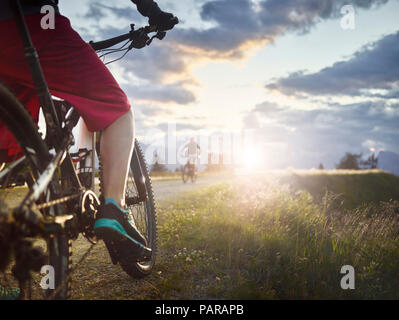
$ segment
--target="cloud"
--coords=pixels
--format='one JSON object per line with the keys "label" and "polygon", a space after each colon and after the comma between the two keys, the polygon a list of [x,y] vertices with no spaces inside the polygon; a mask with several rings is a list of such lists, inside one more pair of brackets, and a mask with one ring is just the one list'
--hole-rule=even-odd
{"label": "cloud", "polygon": [[119,7],[113,6],[109,6],[102,3],[98,3],[98,1],[94,2],[89,2],[87,12],[82,16],[84,17],[98,22],[98,21],[111,15],[115,18],[120,19],[126,19],[129,21],[134,21],[137,23],[144,23],[148,18],[144,17],[135,10],[134,6]]}
{"label": "cloud", "polygon": [[[273,41],[277,37],[281,36],[288,32],[306,33],[320,21],[340,17],[340,8],[348,2],[343,0],[266,0],[261,1],[241,0],[216,0],[207,2],[202,6],[200,15],[203,20],[216,23],[216,26],[203,30],[194,28],[182,29],[172,35],[177,43],[201,50],[208,55],[231,58],[240,58],[244,55],[248,45]],[[356,8],[368,9],[374,6],[385,4],[388,0],[355,0],[351,3]]]}
{"label": "cloud", "polygon": [[[121,63],[137,77],[154,85],[152,91],[148,88],[130,88],[144,99],[148,99],[150,95],[154,94],[154,100],[161,102],[176,102],[180,104],[195,102],[195,94],[187,88],[179,88],[178,82],[196,82],[191,70],[193,65],[210,58],[220,58],[239,59],[245,56],[251,46],[260,45],[267,41],[272,41],[277,37],[291,31],[306,32],[313,26],[323,19],[336,18],[339,14],[339,8],[344,4],[344,0],[335,1],[331,0],[303,0],[299,1],[289,0],[284,1],[278,0],[258,1],[256,6],[254,1],[248,0],[215,0],[196,4],[200,11],[200,16],[203,21],[212,23],[212,27],[206,29],[198,28],[186,28],[179,26],[170,32],[162,42],[156,40],[150,47],[140,50],[135,50],[128,54]],[[115,36],[128,30],[128,21],[142,21],[138,12],[130,7],[111,7],[106,1],[98,4],[91,2],[85,17],[91,20],[98,27],[96,32],[102,39]],[[385,3],[389,0],[356,0],[352,2],[358,8],[367,8]],[[119,23],[120,27],[110,26],[109,22],[117,17],[126,23]]]}
{"label": "cloud", "polygon": [[[201,125],[191,124],[193,123],[182,122],[181,121],[174,123],[176,126],[176,132],[179,133],[180,133],[184,131],[198,131],[203,128],[202,127]],[[170,123],[166,122],[165,122],[157,125],[157,128],[165,132],[166,133],[167,132],[169,127],[170,127]]]}
{"label": "cloud", "polygon": [[[186,71],[188,68],[185,55],[174,45],[170,38],[170,34],[168,34],[164,41],[154,40],[151,46],[138,50],[133,50],[123,58],[123,65],[128,66],[130,70],[133,70],[137,77],[154,82],[160,83],[170,75],[179,75],[183,77],[187,75]],[[129,32],[130,28],[129,23],[133,21],[136,23],[136,28],[147,24],[147,18],[140,15],[134,6],[124,7],[113,7],[100,3],[96,3],[90,2],[88,9],[84,16],[91,22],[91,29],[82,29],[82,38],[89,39],[102,40],[120,35]],[[117,54],[112,57],[119,57]]]}
{"label": "cloud", "polygon": [[183,105],[195,102],[196,98],[194,94],[190,91],[183,88],[178,82],[174,84],[156,85],[152,84],[147,86],[141,85],[125,85],[126,91],[127,94],[132,97],[133,100],[141,100],[158,102],[165,103],[175,103]]}
{"label": "cloud", "polygon": [[287,77],[279,79],[272,83],[265,86],[269,89],[274,89],[288,95],[292,95],[304,93],[314,95],[369,95],[368,90],[373,89],[383,89],[391,91],[385,96],[389,98],[394,98],[398,96],[399,74],[399,65],[398,61],[399,53],[399,31],[395,33],[388,35],[377,41],[366,46],[354,54],[349,60],[337,62],[331,66],[323,69],[316,73],[308,74],[301,71],[292,74]]}
{"label": "cloud", "polygon": [[102,7],[101,7],[96,3],[89,3],[88,6],[88,11],[82,16],[88,19],[92,19],[96,21],[106,17],[107,15],[104,11]]}
{"label": "cloud", "polygon": [[[187,85],[196,86],[196,82],[188,72],[189,66],[185,59],[185,55],[176,48],[172,43],[168,42],[166,37],[164,41],[160,42],[156,38],[151,45],[142,49],[138,50],[133,49],[121,60],[110,65],[113,71],[120,69],[118,76],[121,82],[125,82],[122,86],[133,99],[146,100],[166,103],[189,104],[196,101],[196,96],[192,90],[187,89]],[[105,39],[116,36],[129,30],[122,30],[112,27],[105,27],[100,29],[101,39]],[[108,62],[123,55],[123,52],[118,52],[106,57],[105,62]],[[128,83],[133,82],[133,84]]]}
{"label": "cloud", "polygon": [[[399,138],[399,104],[392,104],[380,101],[376,102],[368,101],[366,102],[343,105],[337,104],[333,106],[311,110],[302,110],[273,104],[268,102],[258,105],[251,110],[244,119],[247,129],[255,129],[260,141],[268,146],[271,142],[277,142],[286,146],[285,156],[278,153],[274,156],[281,159],[278,165],[300,167],[304,168],[315,167],[321,162],[327,167],[332,168],[346,152],[362,152],[366,156],[369,152],[370,148],[390,150],[395,152],[399,151],[397,142]],[[256,118],[255,127],[251,125],[255,123],[247,120]]]}
{"label": "cloud", "polygon": [[187,75],[188,64],[184,59],[184,55],[175,47],[170,42],[169,44],[166,37],[162,43],[156,42],[145,48],[141,50],[134,50],[125,61],[125,65],[132,70],[139,77],[148,80],[159,82],[171,76],[183,77]]}
{"label": "cloud", "polygon": [[[200,2],[195,5],[200,11],[200,19],[212,25],[210,28],[196,27],[186,28],[183,23],[167,36],[179,49],[179,53],[188,52],[196,56],[218,58],[240,59],[245,56],[249,47],[260,46],[267,42],[271,42],[278,37],[290,32],[296,32],[302,34],[310,31],[315,25],[323,20],[333,19],[341,16],[340,11],[341,7],[348,4],[346,0],[262,0],[258,1],[248,0],[213,0]],[[87,18],[92,18],[97,21],[109,12],[116,17],[128,18],[138,22],[139,16],[131,7],[118,7],[114,8],[104,4],[96,4],[90,3],[89,11],[86,15]],[[357,9],[367,9],[387,3],[390,0],[354,0],[350,3]],[[166,7],[171,7],[167,2]],[[186,17],[181,16],[181,21]]]}
{"label": "cloud", "polygon": [[386,92],[382,93],[378,93],[370,94],[367,96],[372,97],[387,99],[399,99],[399,85],[391,90],[383,90]]}

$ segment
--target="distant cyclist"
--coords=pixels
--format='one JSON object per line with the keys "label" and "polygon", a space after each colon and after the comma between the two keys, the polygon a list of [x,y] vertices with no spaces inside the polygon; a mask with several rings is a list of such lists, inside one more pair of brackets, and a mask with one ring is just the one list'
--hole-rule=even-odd
{"label": "distant cyclist", "polygon": [[196,143],[194,138],[190,138],[190,141],[184,146],[182,150],[183,154],[185,153],[187,157],[187,162],[184,167],[184,170],[191,169],[195,170],[197,161],[198,157],[199,159],[200,151],[200,146]]}

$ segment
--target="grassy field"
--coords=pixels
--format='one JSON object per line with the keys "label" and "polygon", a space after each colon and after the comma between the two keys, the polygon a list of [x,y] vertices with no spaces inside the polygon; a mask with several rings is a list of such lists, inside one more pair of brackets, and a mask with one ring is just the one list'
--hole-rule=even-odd
{"label": "grassy field", "polygon": [[[167,172],[151,172],[150,175],[152,181],[176,180],[180,180],[182,179],[182,175],[181,171],[177,172],[165,171]],[[209,176],[229,176],[233,173],[230,171],[200,171],[196,173],[198,178]]]}
{"label": "grassy field", "polygon": [[[240,177],[232,181],[190,192],[162,204],[158,211],[159,233],[159,254],[154,272],[144,280],[132,280],[117,266],[113,266],[102,243],[97,245],[90,256],[80,267],[74,276],[72,299],[79,299],[382,299],[399,299],[399,179],[386,173],[377,171],[359,172],[296,171],[273,174]],[[342,275],[340,271],[343,265],[353,265],[356,275],[355,290],[342,290],[340,286]],[[89,246],[85,240],[79,240],[74,242],[74,260],[77,261]]]}
{"label": "grassy field", "polygon": [[328,193],[332,194],[341,200],[342,204],[345,208],[354,208],[364,203],[367,204],[372,203],[377,204],[382,201],[388,201],[392,199],[399,200],[399,177],[383,171],[377,170],[331,170],[327,171],[321,170],[306,170],[302,171],[299,170],[295,171],[288,171],[280,173],[279,184],[289,184],[294,190],[306,190],[314,197],[316,201],[320,201]]}
{"label": "grassy field", "polygon": [[[359,199],[358,207],[349,209],[330,192],[318,201],[307,191],[294,191],[289,187],[260,178],[255,184],[253,179],[247,179],[253,182],[249,188],[249,181],[240,181],[232,185],[220,185],[186,196],[162,209],[160,216],[160,237],[163,251],[168,255],[168,263],[163,266],[167,278],[157,285],[165,297],[178,298],[287,299],[369,299],[382,298],[399,299],[399,203],[394,201],[377,203],[374,196],[369,203],[354,189],[356,195],[346,195],[351,207],[355,205],[354,199]],[[366,184],[372,176],[390,183],[385,188],[399,188],[398,179],[379,172],[369,172],[355,177],[351,174],[326,176],[322,174],[299,176],[308,184],[315,178],[312,190],[322,182],[342,178],[358,183],[362,178]],[[356,290],[342,290],[340,286],[341,275],[340,270],[343,265],[353,265],[356,273]],[[387,195],[379,193],[384,201]]]}

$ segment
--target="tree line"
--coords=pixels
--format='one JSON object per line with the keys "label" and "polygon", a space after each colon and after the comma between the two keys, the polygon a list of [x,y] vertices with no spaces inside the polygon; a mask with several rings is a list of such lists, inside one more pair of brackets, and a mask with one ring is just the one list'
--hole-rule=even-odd
{"label": "tree line", "polygon": [[[340,160],[338,164],[336,165],[336,169],[356,170],[369,169],[376,169],[378,166],[378,156],[377,158],[373,152],[366,160],[361,159],[363,155],[361,153],[359,154],[347,152]],[[319,164],[319,169],[324,169],[324,168],[323,164]]]}

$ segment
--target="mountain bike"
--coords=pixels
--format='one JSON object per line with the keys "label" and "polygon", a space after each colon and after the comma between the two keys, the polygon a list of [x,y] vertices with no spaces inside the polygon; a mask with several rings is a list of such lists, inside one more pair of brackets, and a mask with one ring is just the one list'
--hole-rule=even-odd
{"label": "mountain bike", "polygon": [[[10,1],[15,17],[45,120],[46,128],[45,136],[40,132],[27,111],[21,103],[4,85],[0,84],[0,120],[7,128],[9,133],[19,144],[9,150],[7,165],[0,164],[0,272],[4,271],[12,261],[12,275],[18,282],[21,292],[21,299],[31,298],[32,286],[32,275],[40,271],[44,264],[54,267],[54,287],[44,290],[44,297],[48,299],[65,299],[69,297],[72,277],[78,266],[88,255],[97,242],[93,228],[98,207],[103,200],[102,169],[100,158],[99,183],[100,187],[99,196],[95,191],[95,153],[99,154],[99,144],[94,134],[90,149],[82,149],[75,153],[69,151],[74,142],[73,129],[78,124],[80,117],[74,107],[66,101],[52,98],[48,88],[20,6],[19,1]],[[139,258],[131,259],[120,254],[112,242],[107,244],[112,262],[119,265],[126,273],[135,278],[141,278],[150,274],[155,264],[157,248],[157,226],[155,202],[147,166],[139,142],[135,142],[126,190],[126,204],[131,209],[137,227],[146,238],[148,245]],[[165,37],[166,32],[158,30],[157,26],[148,26],[137,29],[132,24],[130,32],[104,41],[90,43],[93,48],[104,56],[120,52],[126,53],[134,48],[140,48],[151,43],[154,38],[161,40]],[[91,244],[89,250],[83,254],[81,260],[72,267],[72,243],[81,233]],[[123,42],[123,46],[116,49],[108,49]],[[38,246],[36,242],[42,242],[42,247]]]}
{"label": "mountain bike", "polygon": [[182,179],[183,183],[186,183],[190,178],[192,183],[195,183],[197,179],[197,171],[196,164],[198,157],[197,155],[193,156],[189,156],[188,159],[187,163],[182,168]]}

